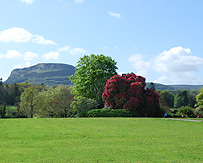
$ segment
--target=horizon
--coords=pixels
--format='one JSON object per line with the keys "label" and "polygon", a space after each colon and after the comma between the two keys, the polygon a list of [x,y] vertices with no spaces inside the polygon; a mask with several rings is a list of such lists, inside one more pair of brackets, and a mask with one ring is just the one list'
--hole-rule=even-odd
{"label": "horizon", "polygon": [[203,60],[202,53],[203,23],[201,20],[203,16],[202,8],[203,4],[203,0],[191,1],[162,0],[150,1],[129,0],[125,1],[120,0],[116,1],[70,0],[55,0],[51,1],[45,0],[20,0],[8,1],[0,0],[0,18],[1,22],[0,29],[0,77],[5,81],[10,75],[12,70],[18,68],[30,67],[39,63],[61,63],[76,66],[78,60],[85,55],[98,54],[103,54],[112,58],[117,62],[118,74],[133,72],[146,78],[146,81],[168,85],[203,85]]}
{"label": "horizon", "polygon": [[[39,64],[59,64],[72,66],[75,67],[73,65],[62,63],[38,63],[35,65],[33,65],[29,67],[17,68],[12,70],[12,71],[17,70],[29,69],[31,67],[37,66]],[[169,84],[155,83],[153,84],[157,84],[169,86],[191,86],[189,85],[194,86],[203,86],[203,85],[199,85],[193,84],[195,85],[191,84],[171,84],[173,85]],[[146,83],[152,83],[150,81],[146,81]],[[2,82],[5,83],[7,79],[4,81]],[[123,75],[121,74],[117,74],[121,76]]]}

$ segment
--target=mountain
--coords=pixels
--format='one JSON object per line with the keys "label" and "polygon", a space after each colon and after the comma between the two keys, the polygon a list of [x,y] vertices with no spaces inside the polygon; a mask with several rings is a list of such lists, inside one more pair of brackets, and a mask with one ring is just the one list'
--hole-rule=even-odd
{"label": "mountain", "polygon": [[71,81],[70,81],[69,77],[75,73],[75,67],[71,65],[66,64],[50,63],[40,63],[38,64],[27,68],[19,69],[14,69],[9,77],[5,82],[7,84],[14,83],[18,83],[27,82],[35,85],[39,85],[43,83],[45,85],[50,86],[54,86],[60,84],[64,84],[71,85]]}
{"label": "mountain", "polygon": [[[158,90],[170,90],[174,91],[181,90],[201,90],[199,89],[203,88],[203,85],[167,85],[156,83],[154,83],[154,85],[157,91]],[[150,82],[147,82],[146,87],[149,88],[150,88]]]}
{"label": "mountain", "polygon": [[[5,82],[6,84],[15,83],[19,83],[26,82],[30,83],[34,85],[39,85],[43,83],[44,85],[51,86],[55,86],[59,84],[73,85],[69,79],[69,77],[75,73],[75,67],[71,65],[66,64],[52,63],[40,63],[38,64],[27,68],[19,69],[14,69],[9,77]],[[156,83],[154,83],[156,90],[169,90],[173,91],[182,90],[197,90],[202,89],[203,85],[167,85]],[[147,88],[151,87],[149,82],[147,82],[146,86]]]}

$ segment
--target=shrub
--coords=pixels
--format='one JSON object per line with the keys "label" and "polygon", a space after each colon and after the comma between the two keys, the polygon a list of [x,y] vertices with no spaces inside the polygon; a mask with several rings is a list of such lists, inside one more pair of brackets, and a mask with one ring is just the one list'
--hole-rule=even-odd
{"label": "shrub", "polygon": [[102,95],[103,100],[105,101],[105,105],[109,105],[111,109],[124,109],[129,111],[132,113],[138,113],[142,116],[156,116],[156,115],[159,111],[159,94],[152,89],[145,89],[146,84],[145,82],[145,78],[141,76],[138,76],[133,73],[129,74],[123,74],[122,76],[118,75],[115,75],[108,80],[105,85],[105,89]]}
{"label": "shrub", "polygon": [[184,115],[184,117],[190,117],[190,118],[194,117],[194,109],[188,106],[184,106],[179,108],[178,109],[178,113],[182,115]]}
{"label": "shrub", "polygon": [[[108,109],[102,108],[104,109],[94,109],[87,112],[86,115],[88,117],[128,117],[137,116],[134,114],[133,116],[133,113],[132,115],[130,111],[122,109],[116,109],[114,110]],[[138,117],[138,114],[137,115]]]}
{"label": "shrub", "polygon": [[6,105],[0,105],[0,118],[4,118],[6,113]]}
{"label": "shrub", "polygon": [[79,100],[75,101],[72,102],[71,106],[74,110],[75,114],[76,112],[78,116],[81,117],[86,117],[86,112],[90,110],[95,109],[98,107],[97,101],[93,99],[89,99],[84,97],[81,97]]}
{"label": "shrub", "polygon": [[13,106],[0,105],[0,117],[3,118],[14,118],[18,117],[18,114],[17,107]]}
{"label": "shrub", "polygon": [[203,116],[203,106],[200,106],[196,108],[194,112],[196,118],[198,116],[202,118]]}
{"label": "shrub", "polygon": [[167,117],[172,118],[180,118],[182,116],[180,115],[182,114],[178,113],[169,112],[167,116]]}

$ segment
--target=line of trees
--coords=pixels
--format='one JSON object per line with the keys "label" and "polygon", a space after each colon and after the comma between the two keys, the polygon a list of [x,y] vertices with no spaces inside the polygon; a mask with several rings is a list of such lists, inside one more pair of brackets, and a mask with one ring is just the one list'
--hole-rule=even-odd
{"label": "line of trees", "polygon": [[9,85],[2,83],[2,78],[0,81],[0,117],[4,118],[10,111],[11,117],[26,117],[30,118],[37,117],[53,117],[90,116],[96,115],[99,116],[106,116],[110,115],[115,116],[162,116],[163,112],[168,112],[172,114],[180,116],[182,114],[193,116],[198,115],[203,117],[203,88],[197,93],[193,91],[188,92],[185,90],[178,91],[175,95],[168,91],[156,91],[152,82],[151,89],[145,89],[145,78],[134,74],[125,74],[121,76],[116,73],[117,68],[116,63],[111,57],[107,57],[102,54],[100,55],[93,55],[81,57],[77,63],[75,74],[70,77],[70,78],[74,86],[57,85],[59,86],[48,88],[42,84],[39,86],[34,86],[28,83],[9,84]]}
{"label": "line of trees", "polygon": [[178,117],[182,116],[187,117],[195,117],[199,116],[201,117],[203,116],[203,112],[200,110],[203,110],[203,103],[201,103],[203,98],[203,87],[201,90],[197,91],[193,91],[181,90],[177,91],[175,95],[169,91],[157,91],[160,95],[160,103],[161,107],[163,107],[170,113],[168,114],[173,116],[171,117]]}

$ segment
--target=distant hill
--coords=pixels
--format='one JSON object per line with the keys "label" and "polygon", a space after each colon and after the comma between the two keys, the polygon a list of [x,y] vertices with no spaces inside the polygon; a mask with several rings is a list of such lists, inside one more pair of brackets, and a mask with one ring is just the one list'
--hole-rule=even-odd
{"label": "distant hill", "polygon": [[[154,83],[154,85],[157,91],[158,90],[175,90],[173,91],[180,90],[201,90],[199,89],[203,88],[203,85],[167,85],[156,83]],[[146,87],[150,88],[148,87],[150,87],[150,83],[149,81],[146,85]]]}
{"label": "distant hill", "polygon": [[66,64],[48,63],[40,63],[38,64],[27,68],[19,69],[14,69],[9,77],[5,82],[6,84],[15,83],[19,83],[26,82],[30,83],[34,85],[39,85],[43,83],[45,85],[50,86],[54,86],[60,84],[72,85],[71,84],[71,80],[70,82],[69,77],[75,73],[75,67],[71,65]]}
{"label": "distant hill", "polygon": [[[39,85],[43,83],[44,85],[49,86],[57,86],[55,85],[61,84],[72,85],[71,80],[70,82],[69,77],[75,73],[75,67],[71,65],[66,64],[52,63],[40,63],[38,64],[27,68],[19,69],[14,69],[9,77],[5,82],[6,84],[17,83],[27,82],[32,84],[35,85]],[[156,83],[154,83],[156,90],[169,90],[173,91],[182,90],[197,90],[202,89],[203,85],[167,85]],[[150,87],[150,82],[146,83],[146,87]]]}

